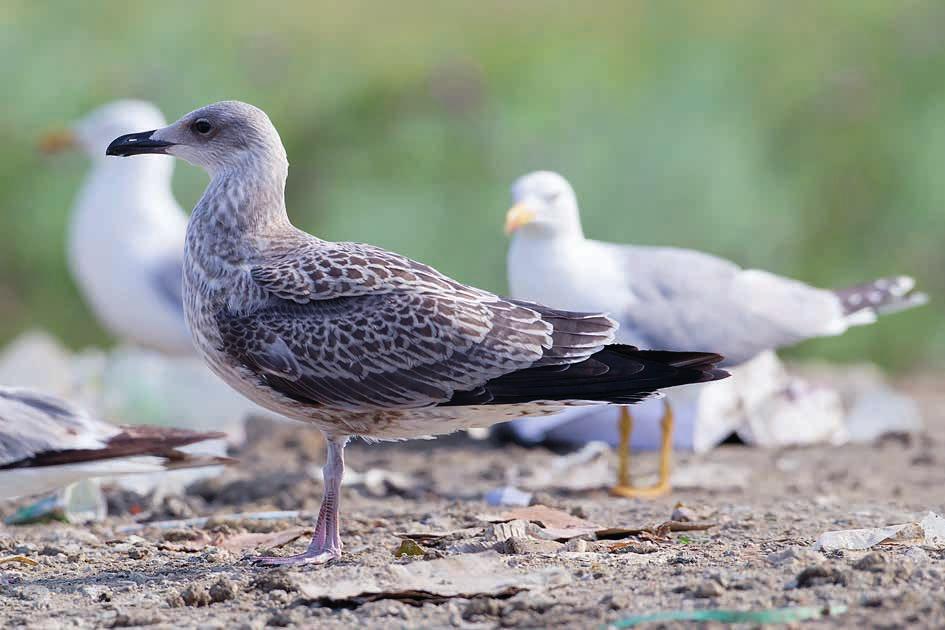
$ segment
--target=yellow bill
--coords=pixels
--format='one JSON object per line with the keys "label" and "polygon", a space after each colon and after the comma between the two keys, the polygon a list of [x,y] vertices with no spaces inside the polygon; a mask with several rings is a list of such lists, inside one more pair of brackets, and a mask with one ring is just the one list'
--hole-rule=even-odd
{"label": "yellow bill", "polygon": [[510,235],[519,228],[535,220],[537,215],[533,210],[523,203],[518,203],[507,212],[505,224],[505,231],[506,235]]}

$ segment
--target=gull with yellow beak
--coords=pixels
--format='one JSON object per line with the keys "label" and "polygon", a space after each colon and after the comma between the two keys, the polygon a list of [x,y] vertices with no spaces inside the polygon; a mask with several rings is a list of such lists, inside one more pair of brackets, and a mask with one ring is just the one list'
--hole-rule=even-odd
{"label": "gull with yellow beak", "polygon": [[92,165],[71,210],[68,234],[68,258],[70,270],[83,296],[103,326],[118,339],[172,355],[193,355],[195,351],[185,324],[181,297],[183,253],[187,216],[174,198],[171,187],[173,161],[152,156],[136,161],[106,160],[104,150],[115,136],[142,128],[163,127],[166,122],[161,112],[147,101],[119,100],[100,107],[65,130],[52,132],[40,141],[40,148],[49,153],[78,148],[90,158]]}
{"label": "gull with yellow beak", "polygon": [[[760,270],[744,270],[732,262],[701,252],[676,248],[623,245],[586,239],[582,230],[576,196],[570,184],[558,173],[538,171],[518,179],[512,189],[514,204],[506,216],[506,232],[512,236],[507,262],[510,291],[514,298],[540,302],[561,309],[605,312],[620,324],[615,337],[619,343],[664,350],[694,349],[717,352],[725,356],[724,367],[737,366],[771,350],[816,337],[843,334],[850,326],[873,323],[879,315],[925,304],[925,294],[913,292],[915,281],[907,276],[888,277],[845,289],[824,290]],[[667,402],[663,421],[659,484],[648,488],[633,487],[629,480],[629,442],[633,418],[626,407],[621,408],[618,482],[613,492],[625,496],[651,496],[668,493],[673,414]]]}

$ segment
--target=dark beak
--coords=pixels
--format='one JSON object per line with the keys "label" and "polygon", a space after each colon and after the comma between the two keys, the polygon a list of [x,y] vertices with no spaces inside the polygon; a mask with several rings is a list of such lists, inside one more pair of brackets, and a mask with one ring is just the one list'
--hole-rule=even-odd
{"label": "dark beak", "polygon": [[151,139],[151,135],[157,130],[148,131],[123,135],[112,141],[106,150],[106,155],[111,156],[120,156],[124,157],[142,154],[165,154],[167,148],[174,145],[174,143]]}

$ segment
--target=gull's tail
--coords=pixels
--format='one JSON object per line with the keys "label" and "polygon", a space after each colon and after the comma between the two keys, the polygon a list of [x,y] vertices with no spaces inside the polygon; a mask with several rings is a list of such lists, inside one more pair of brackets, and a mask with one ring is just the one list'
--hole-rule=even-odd
{"label": "gull's tail", "polygon": [[724,358],[714,353],[640,350],[632,346],[615,344],[607,346],[583,361],[564,365],[539,366],[513,372],[489,381],[475,392],[460,392],[449,404],[514,404],[535,401],[586,401],[628,404],[644,400],[657,394],[660,389],[674,386],[718,380],[729,376],[727,372],[716,367]]}
{"label": "gull's tail", "polygon": [[910,276],[894,276],[881,278],[870,282],[833,291],[841,303],[848,325],[860,325],[873,323],[879,316],[923,305],[928,301],[928,295],[914,291],[916,281]]}

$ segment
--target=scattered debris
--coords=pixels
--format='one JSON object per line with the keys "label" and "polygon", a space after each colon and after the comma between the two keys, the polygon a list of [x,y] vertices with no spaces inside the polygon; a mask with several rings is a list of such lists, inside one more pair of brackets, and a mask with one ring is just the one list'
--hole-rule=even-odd
{"label": "scattered debris", "polygon": [[564,548],[563,544],[552,540],[542,539],[538,539],[526,536],[515,536],[507,539],[495,545],[494,548],[498,552],[513,555],[520,554],[541,554],[556,553],[560,551]]}
{"label": "scattered debris", "polygon": [[414,532],[395,532],[394,535],[400,538],[408,538],[423,543],[428,543],[445,539],[453,539],[470,538],[476,536],[482,532],[483,528],[479,527],[474,527],[448,531]]}
{"label": "scattered debris", "polygon": [[887,556],[881,553],[873,551],[864,556],[854,564],[854,568],[858,570],[872,572],[884,572],[889,564],[889,560]]}
{"label": "scattered debris", "polygon": [[595,533],[598,540],[612,539],[621,539],[633,536],[642,536],[655,539],[668,540],[668,534],[678,532],[704,531],[718,525],[712,522],[690,522],[671,520],[654,526],[638,528],[620,528],[622,527],[598,529]]}
{"label": "scattered debris", "polygon": [[801,621],[819,619],[838,616],[847,612],[847,607],[843,605],[831,605],[824,607],[798,607],[751,611],[715,609],[711,610],[690,610],[668,611],[651,614],[633,616],[608,624],[608,628],[628,628],[647,623],[682,621],[717,622],[732,624],[738,623],[749,624],[787,624]]}
{"label": "scattered debris", "polygon": [[[420,489],[423,484],[417,479],[403,473],[375,468],[371,468],[362,473],[357,471],[346,470],[342,485],[363,488],[368,495],[375,497],[381,497],[393,495],[408,495]],[[320,467],[312,467],[310,473],[312,477],[321,481],[324,477]]]}
{"label": "scattered debris", "polygon": [[68,522],[64,508],[58,495],[51,495],[17,510],[3,521],[8,525],[25,525],[41,523],[46,523],[55,521],[62,522]]}
{"label": "scattered debris", "polygon": [[0,564],[5,564],[14,562],[22,564],[29,566],[35,566],[39,564],[38,561],[32,559],[22,555],[11,555],[13,556],[0,557]]}
{"label": "scattered debris", "polygon": [[789,586],[793,586],[797,588],[805,588],[819,586],[827,584],[835,584],[846,585],[847,581],[847,577],[845,573],[836,568],[822,565],[814,565],[804,568]]}
{"label": "scattered debris", "polygon": [[660,551],[660,546],[655,542],[646,540],[642,541],[631,540],[614,544],[608,549],[612,553],[625,553],[648,554]]}
{"label": "scattered debris", "polygon": [[534,505],[527,507],[511,510],[500,515],[479,515],[481,520],[495,523],[522,520],[535,523],[540,526],[547,537],[557,540],[563,540],[592,534],[601,529],[601,527],[587,520],[572,515],[560,510],[541,505]]}
{"label": "scattered debris", "polygon": [[235,599],[238,593],[237,585],[233,581],[226,577],[221,577],[209,588],[209,595],[211,602],[216,603]]}
{"label": "scattered debris", "polygon": [[814,544],[813,549],[827,551],[842,549],[847,550],[863,550],[884,544],[922,544],[926,546],[937,548],[945,547],[945,518],[930,511],[922,521],[875,528],[830,531],[821,535]]}
{"label": "scattered debris", "polygon": [[493,524],[488,533],[487,538],[500,542],[517,537],[524,537],[528,536],[528,529],[529,521],[518,519],[513,521],[501,522]]}
{"label": "scattered debris", "polygon": [[725,589],[717,580],[711,579],[699,583],[695,587],[690,590],[691,595],[696,598],[705,599],[719,597],[725,593]]}
{"label": "scattered debris", "polygon": [[394,552],[395,557],[422,557],[427,553],[416,541],[406,538],[401,540],[400,544]]}
{"label": "scattered debris", "polygon": [[205,527],[210,521],[223,522],[233,521],[274,520],[291,520],[308,517],[307,514],[298,510],[289,510],[287,511],[270,511],[233,513],[176,520],[159,521],[123,526],[116,528],[117,533],[126,534],[140,532],[148,528],[165,529],[177,529],[191,527]]}
{"label": "scattered debris", "polygon": [[190,585],[181,590],[176,597],[171,597],[169,601],[170,605],[175,607],[184,606],[200,607],[209,605],[212,601],[209,593],[205,586],[199,583]]}
{"label": "scattered debris", "polygon": [[297,592],[300,587],[298,580],[298,575],[285,569],[277,569],[258,574],[249,585],[251,589],[267,593],[275,591],[281,591],[285,593],[290,593]]}
{"label": "scattered debris", "polygon": [[768,563],[776,567],[788,565],[798,562],[814,563],[821,560],[821,555],[808,548],[794,546],[779,551],[769,553],[765,558]]}
{"label": "scattered debris", "polygon": [[484,499],[487,504],[491,506],[510,506],[521,507],[528,506],[532,500],[533,494],[529,492],[525,492],[513,486],[504,486],[490,491],[485,494]]}
{"label": "scattered debris", "polygon": [[254,549],[269,550],[276,549],[292,542],[303,536],[311,534],[311,528],[297,527],[282,531],[269,533],[244,533],[227,536],[211,537],[209,544],[232,551],[240,551],[248,549]]}
{"label": "scattered debris", "polygon": [[671,521],[682,522],[691,522],[701,520],[693,509],[681,503],[677,503],[675,506],[670,518]]}
{"label": "scattered debris", "polygon": [[455,556],[423,562],[389,565],[359,579],[338,580],[327,583],[310,581],[301,585],[300,592],[307,600],[331,607],[351,607],[383,599],[391,599],[418,606],[426,602],[440,602],[455,597],[470,599],[479,596],[498,598],[509,597],[524,590],[541,590],[559,587],[571,582],[570,573],[558,567],[535,570],[514,570],[499,553],[492,551],[479,554]]}

